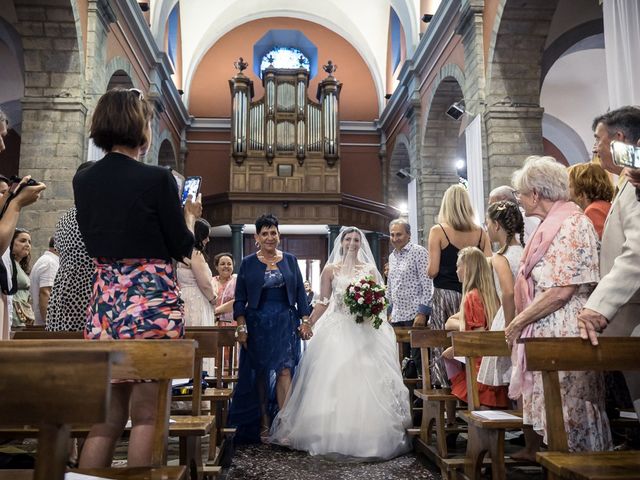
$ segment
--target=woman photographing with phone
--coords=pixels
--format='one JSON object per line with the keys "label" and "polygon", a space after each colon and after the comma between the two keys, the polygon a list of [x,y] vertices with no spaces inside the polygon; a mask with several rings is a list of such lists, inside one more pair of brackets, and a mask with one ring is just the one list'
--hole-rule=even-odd
{"label": "woman photographing with phone", "polygon": [[[182,261],[191,257],[194,244],[193,227],[201,211],[200,201],[187,201],[183,212],[176,182],[169,169],[145,164],[139,161],[151,144],[153,108],[139,90],[118,88],[109,91],[100,98],[93,114],[90,135],[96,145],[109,153],[91,167],[76,173],[73,183],[78,225],[89,254],[94,260],[96,268],[84,335],[89,340],[148,339],[178,339],[184,337],[183,304],[178,294],[172,260]],[[132,426],[128,451],[128,467],[150,465],[155,420],[154,415],[158,389],[157,382],[133,382],[121,379],[112,383],[110,408],[106,422],[92,427],[81,454],[80,465],[84,469],[110,466],[116,443],[131,413]]]}

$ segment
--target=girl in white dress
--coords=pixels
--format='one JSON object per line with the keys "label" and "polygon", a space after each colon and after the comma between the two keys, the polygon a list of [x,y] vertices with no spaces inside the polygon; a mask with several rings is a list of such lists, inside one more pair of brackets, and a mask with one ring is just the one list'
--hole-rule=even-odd
{"label": "girl in white dress", "polygon": [[[524,249],[524,220],[519,208],[515,203],[508,201],[499,201],[490,205],[487,211],[486,221],[488,233],[491,241],[499,244],[500,248],[491,259],[496,290],[501,303],[501,307],[496,314],[491,325],[491,331],[503,331],[515,316],[514,287],[514,279],[518,270]],[[507,357],[483,357],[477,378],[480,383],[493,386],[500,386],[509,384],[511,375],[511,359]]]}
{"label": "girl in white dress", "polygon": [[409,408],[409,393],[403,382],[397,355],[396,337],[392,327],[385,319],[379,329],[373,328],[371,321],[357,322],[344,303],[344,294],[349,284],[371,274],[379,284],[383,283],[364,235],[357,227],[342,228],[322,274],[320,297],[309,320],[313,328],[313,336],[295,375],[286,403],[273,422],[270,438],[271,442],[335,459],[368,461],[389,459],[410,451],[411,443],[405,432],[411,423]]}

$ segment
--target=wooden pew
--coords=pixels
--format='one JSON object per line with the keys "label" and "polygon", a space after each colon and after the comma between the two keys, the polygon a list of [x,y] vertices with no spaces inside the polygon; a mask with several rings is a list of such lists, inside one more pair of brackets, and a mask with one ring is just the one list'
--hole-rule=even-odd
{"label": "wooden pew", "polygon": [[[192,479],[200,478],[203,473],[210,476],[220,474],[220,469],[214,467],[204,468],[200,451],[200,441],[201,437],[216,431],[216,417],[209,415],[200,415],[200,401],[194,401],[192,415],[174,415],[170,416],[169,436],[178,437],[180,444],[180,464],[188,466],[190,470]],[[208,356],[214,356],[217,352],[217,334],[206,331],[202,334],[186,334],[186,338],[197,340],[193,375],[202,375],[202,359]],[[70,332],[66,331],[50,332],[43,329],[35,330],[22,330],[14,332],[13,340],[60,340],[83,339],[83,332]],[[202,398],[202,391],[199,384],[193,391]],[[89,432],[81,428],[75,431],[76,434],[85,434]],[[177,398],[181,400],[191,400],[192,396],[184,396],[187,398]]]}
{"label": "wooden pew", "polygon": [[537,453],[538,462],[547,470],[547,479],[551,480],[559,478],[589,480],[640,479],[640,451],[626,451],[569,453],[563,415],[558,371],[597,371],[620,370],[640,370],[640,337],[601,337],[598,346],[592,346],[590,342],[579,338],[546,338],[524,339],[527,367],[531,371],[541,371],[543,382],[547,428],[548,451]]}
{"label": "wooden pew", "polygon": [[[401,327],[395,326],[393,327],[396,337],[396,341],[398,345],[398,353],[400,366],[404,358],[403,351],[403,344],[410,344],[410,333],[413,327]],[[422,409],[414,406],[413,400],[414,396],[414,392],[420,382],[420,378],[417,377],[413,378],[403,378],[403,382],[409,391],[410,397],[410,410],[412,421],[412,425],[415,425],[416,413],[422,411]],[[416,430],[415,435],[419,434]],[[424,328],[423,326],[418,328]]]}
{"label": "wooden pew", "polygon": [[[67,449],[71,422],[97,423],[105,420],[108,408],[112,358],[118,355],[98,350],[92,352],[79,350],[52,351],[31,349],[16,351],[6,348],[0,348],[0,389],[3,393],[0,411],[0,424],[10,426],[39,425],[37,458],[33,478],[59,480],[64,477],[68,455]],[[13,478],[13,474],[0,471],[0,478]]]}
{"label": "wooden pew", "polygon": [[[184,376],[192,367],[195,346],[193,341],[136,341],[90,342],[82,340],[26,340],[20,341],[0,341],[0,354],[15,358],[25,352],[39,351],[51,355],[48,363],[36,368],[26,377],[40,375],[44,384],[55,382],[57,394],[51,395],[37,394],[39,387],[14,389],[6,398],[20,398],[19,395],[27,395],[31,400],[25,400],[17,405],[27,411],[40,402],[45,405],[44,412],[56,419],[57,408],[51,407],[49,402],[60,401],[66,405],[86,402],[84,384],[77,382],[75,388],[66,383],[84,379],[84,372],[91,377],[96,373],[83,363],[64,358],[64,353],[69,350],[83,354],[117,354],[120,360],[111,367],[111,378],[142,379],[156,378],[160,385],[156,413],[156,420],[152,452],[152,468],[112,469],[80,469],[77,473],[119,479],[150,478],[183,479],[186,471],[184,467],[165,467],[169,414],[170,378]],[[103,421],[106,415],[106,407],[97,410],[102,416],[97,419],[85,417],[82,413],[86,407],[82,405],[74,410],[70,408],[61,423],[86,424]],[[66,462],[68,454],[68,444],[66,440],[58,444],[54,454]],[[0,423],[10,425],[35,423],[18,417],[14,420],[2,418]],[[33,472],[23,471],[5,478],[20,479],[32,478]],[[42,451],[47,456],[49,446]],[[7,370],[3,361],[3,374]],[[37,478],[53,478],[45,475]],[[43,434],[40,428],[39,436]]]}
{"label": "wooden pew", "polygon": [[491,420],[483,418],[474,412],[480,409],[476,364],[475,359],[479,357],[490,356],[511,356],[511,350],[505,340],[504,331],[473,331],[457,332],[450,332],[455,355],[465,357],[466,361],[465,367],[466,371],[468,410],[460,415],[468,423],[468,431],[467,450],[464,467],[464,472],[467,478],[480,479],[484,456],[488,453],[491,459],[492,473],[492,480],[502,480],[506,478],[504,443],[505,431],[509,429],[522,429],[522,412],[504,410],[503,412],[514,418],[495,420]]}
{"label": "wooden pew", "polygon": [[[431,379],[429,366],[430,348],[445,348],[451,345],[451,339],[446,330],[413,329],[410,334],[411,348],[421,348],[422,366],[422,388],[414,391],[415,396],[423,400],[423,413],[419,436],[415,443],[416,450],[424,454],[441,468],[443,478],[447,478],[454,465],[461,462],[446,461],[450,456],[447,445],[447,435],[456,435],[466,429],[456,426],[456,410],[457,398],[450,394],[450,389],[433,389]],[[435,447],[432,438],[435,434]]]}

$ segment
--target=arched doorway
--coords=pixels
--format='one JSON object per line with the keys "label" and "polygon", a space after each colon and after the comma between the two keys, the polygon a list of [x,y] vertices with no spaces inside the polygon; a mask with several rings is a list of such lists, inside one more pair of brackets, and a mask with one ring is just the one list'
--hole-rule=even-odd
{"label": "arched doorway", "polygon": [[177,165],[176,156],[172,145],[168,138],[161,142],[158,155],[158,165],[168,167],[177,170]]}
{"label": "arched doorway", "polygon": [[458,183],[459,179],[457,168],[457,161],[466,157],[464,132],[461,117],[454,119],[446,113],[455,102],[461,103],[464,99],[461,85],[456,78],[447,75],[437,86],[433,95],[427,116],[426,126],[421,153],[422,172],[419,196],[422,209],[419,219],[424,241],[427,237],[429,229],[435,224],[444,192],[450,185]]}

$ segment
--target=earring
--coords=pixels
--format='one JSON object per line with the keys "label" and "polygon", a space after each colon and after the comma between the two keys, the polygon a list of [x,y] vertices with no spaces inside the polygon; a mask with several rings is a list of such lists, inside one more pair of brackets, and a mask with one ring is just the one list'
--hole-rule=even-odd
{"label": "earring", "polygon": [[259,241],[258,243],[256,240],[255,245],[255,247],[258,248],[260,247]]}

